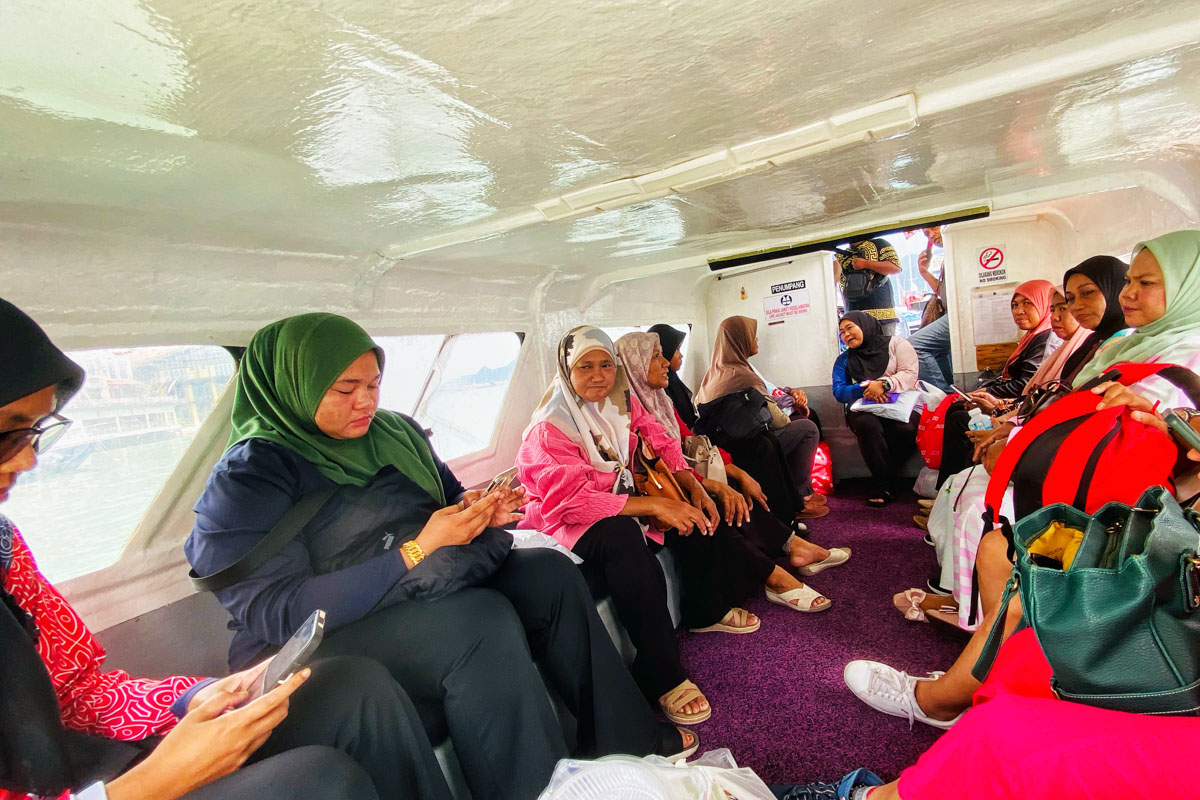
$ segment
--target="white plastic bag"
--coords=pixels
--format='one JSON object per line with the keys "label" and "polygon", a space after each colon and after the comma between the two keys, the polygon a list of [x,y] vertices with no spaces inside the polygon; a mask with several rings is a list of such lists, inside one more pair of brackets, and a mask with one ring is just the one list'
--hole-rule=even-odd
{"label": "white plastic bag", "polygon": [[919,399],[913,409],[919,411],[926,407],[936,409],[948,394],[936,386],[924,381],[918,381],[917,390],[920,394]]}
{"label": "white plastic bag", "polygon": [[939,471],[923,466],[917,477],[913,490],[919,497],[930,499],[934,498],[937,494],[937,482]]}
{"label": "white plastic bag", "polygon": [[909,420],[921,393],[915,390],[911,390],[899,393],[897,398],[894,402],[886,403],[878,403],[868,402],[860,398],[851,405],[850,410],[874,414],[883,418],[904,422]]}
{"label": "white plastic bag", "polygon": [[592,761],[564,759],[558,763],[547,787],[538,800],[729,800],[776,800],[766,784],[747,768],[739,768],[728,749],[724,748],[708,752],[694,761],[675,765],[656,755],[638,759],[630,756],[610,756]]}

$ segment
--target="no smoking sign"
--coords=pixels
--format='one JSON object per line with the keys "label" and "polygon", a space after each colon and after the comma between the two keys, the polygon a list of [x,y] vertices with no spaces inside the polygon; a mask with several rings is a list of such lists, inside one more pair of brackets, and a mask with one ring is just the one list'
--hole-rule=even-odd
{"label": "no smoking sign", "polygon": [[1007,281],[1007,274],[1005,248],[1003,244],[980,248],[977,253],[978,273],[977,280],[979,285],[999,283]]}
{"label": "no smoking sign", "polygon": [[998,247],[989,247],[984,249],[980,252],[979,259],[980,267],[986,270],[993,270],[998,268],[1004,263],[1004,253],[1002,249]]}

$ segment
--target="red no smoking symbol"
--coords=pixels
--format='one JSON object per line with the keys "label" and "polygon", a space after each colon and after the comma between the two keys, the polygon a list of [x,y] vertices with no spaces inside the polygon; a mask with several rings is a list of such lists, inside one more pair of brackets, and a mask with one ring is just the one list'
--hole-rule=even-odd
{"label": "red no smoking symbol", "polygon": [[993,270],[998,268],[1003,264],[1004,258],[1004,254],[1001,249],[994,247],[990,247],[983,250],[980,254],[979,259],[979,263],[982,268],[986,270]]}

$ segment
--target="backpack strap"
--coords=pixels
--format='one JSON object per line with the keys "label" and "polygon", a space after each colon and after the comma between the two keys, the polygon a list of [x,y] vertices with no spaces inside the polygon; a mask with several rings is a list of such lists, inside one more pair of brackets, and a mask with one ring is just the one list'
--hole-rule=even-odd
{"label": "backpack strap", "polygon": [[1115,365],[1100,378],[1110,380],[1114,379],[1107,377],[1112,370],[1120,373],[1115,379],[1127,386],[1152,376],[1158,376],[1171,383],[1183,391],[1197,408],[1200,408],[1200,377],[1190,369],[1170,363],[1148,363],[1124,362]]}
{"label": "backpack strap", "polygon": [[201,577],[193,570],[189,571],[189,579],[197,591],[212,592],[221,590],[245,580],[283,550],[301,531],[336,491],[338,487],[331,487],[304,496],[298,503],[288,510],[263,538],[241,558],[229,566],[207,577]]}

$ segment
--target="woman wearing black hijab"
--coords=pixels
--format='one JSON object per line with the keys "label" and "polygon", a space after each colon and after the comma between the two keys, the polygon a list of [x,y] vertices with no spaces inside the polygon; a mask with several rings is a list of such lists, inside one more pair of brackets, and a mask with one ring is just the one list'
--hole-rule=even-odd
{"label": "woman wearing black hijab", "polygon": [[1112,256],[1095,256],[1082,262],[1064,273],[1064,288],[1069,311],[1083,327],[1094,331],[1065,363],[1061,375],[1062,382],[1071,383],[1083,366],[1087,364],[1103,344],[1116,334],[1128,328],[1118,297],[1124,287],[1128,264]]}
{"label": "woman wearing black hijab", "polygon": [[655,324],[647,331],[658,335],[663,355],[669,362],[668,386],[665,391],[674,406],[676,411],[689,428],[694,428],[698,419],[691,391],[680,378],[678,371],[682,365],[682,355],[680,348],[687,335],[668,324]]}
{"label": "woman wearing black hijab", "polygon": [[[888,395],[916,389],[919,361],[913,346],[902,337],[885,335],[878,320],[863,311],[850,311],[839,321],[839,334],[848,349],[838,357],[833,368],[832,388],[836,399],[848,406],[860,399],[888,402]],[[915,438],[919,416],[915,412],[905,421],[887,419],[865,411],[846,410],[847,423],[858,440],[860,450],[876,484],[867,502],[870,506],[879,507],[894,499],[898,471],[915,447]]]}

